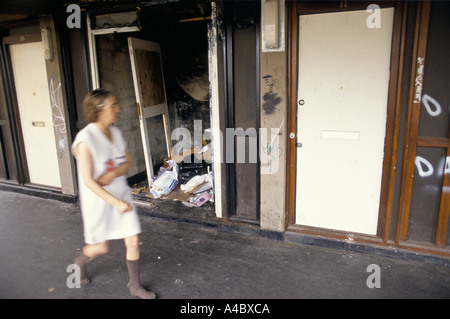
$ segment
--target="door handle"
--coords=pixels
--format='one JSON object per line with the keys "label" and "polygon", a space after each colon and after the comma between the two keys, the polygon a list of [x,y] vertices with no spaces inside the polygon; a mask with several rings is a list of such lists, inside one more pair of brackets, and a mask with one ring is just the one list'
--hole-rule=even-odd
{"label": "door handle", "polygon": [[301,142],[297,142],[296,145],[299,149],[300,148],[303,146]]}
{"label": "door handle", "polygon": [[45,127],[45,122],[43,121],[32,121],[32,126],[37,127]]}

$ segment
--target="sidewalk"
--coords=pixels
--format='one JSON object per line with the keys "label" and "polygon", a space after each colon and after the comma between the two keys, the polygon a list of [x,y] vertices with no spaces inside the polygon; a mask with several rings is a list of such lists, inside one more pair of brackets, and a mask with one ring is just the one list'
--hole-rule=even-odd
{"label": "sidewalk", "polygon": [[[438,265],[419,261],[386,257],[265,239],[260,237],[235,234],[220,231],[216,228],[205,228],[141,215],[143,231],[141,235],[141,280],[144,285],[157,292],[160,299],[242,299],[353,298],[450,298],[450,263]],[[69,289],[65,283],[69,274],[66,270],[83,245],[82,223],[79,208],[70,204],[8,192],[0,191],[0,298],[89,299],[109,298],[132,299],[126,287],[128,279],[123,240],[110,242],[110,252],[90,263],[88,270],[93,282],[86,287]],[[381,288],[367,288],[366,281],[369,275],[366,268],[373,263],[380,267]]]}

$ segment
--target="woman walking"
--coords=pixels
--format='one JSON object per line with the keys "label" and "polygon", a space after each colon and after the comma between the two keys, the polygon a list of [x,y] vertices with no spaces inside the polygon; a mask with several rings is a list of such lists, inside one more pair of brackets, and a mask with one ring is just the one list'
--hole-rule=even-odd
{"label": "woman walking", "polygon": [[89,284],[90,280],[86,273],[86,264],[97,256],[108,253],[108,241],[115,239],[124,239],[126,250],[126,261],[130,279],[128,286],[131,295],[146,299],[156,299],[156,294],[143,288],[139,279],[140,251],[138,234],[141,233],[141,226],[135,209],[132,203],[132,197],[125,174],[132,166],[132,162],[126,147],[126,143],[121,132],[118,128],[111,126],[117,119],[120,112],[116,96],[105,89],[98,89],[88,93],[83,102],[83,113],[89,124],[78,133],[72,146],[72,151],[77,161],[81,211],[83,220],[85,245],[79,257],[75,259],[75,263],[80,267],[81,279],[81,284]]}

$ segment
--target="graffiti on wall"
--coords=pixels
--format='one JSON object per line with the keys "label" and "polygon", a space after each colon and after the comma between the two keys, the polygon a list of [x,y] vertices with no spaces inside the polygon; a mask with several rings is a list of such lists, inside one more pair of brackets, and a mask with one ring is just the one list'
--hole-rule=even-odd
{"label": "graffiti on wall", "polygon": [[54,128],[57,142],[57,154],[59,159],[61,159],[67,151],[68,148],[66,132],[67,134],[67,128],[65,120],[62,109],[61,96],[61,81],[55,86],[54,75],[50,80],[49,86],[51,106],[52,115],[53,123]]}
{"label": "graffiti on wall", "polygon": [[[421,100],[425,110],[432,117],[439,117],[442,113],[442,108],[439,102],[435,99],[427,94],[423,94],[423,96],[421,96]],[[428,159],[417,155],[415,158],[415,165],[419,175],[421,178],[432,176],[435,171],[435,169]],[[450,174],[450,155],[440,160],[439,167],[444,167],[443,171],[438,169],[437,174]],[[419,89],[417,89],[416,92],[421,93],[421,85]],[[421,81],[416,81],[416,84],[421,83]],[[418,99],[420,102],[420,96]],[[416,88],[419,88],[417,85]]]}
{"label": "graffiti on wall", "polygon": [[414,99],[413,103],[420,103],[421,101],[422,91],[423,85],[424,65],[424,57],[418,57],[417,60],[417,71],[416,73],[417,75],[415,79],[415,92]]}

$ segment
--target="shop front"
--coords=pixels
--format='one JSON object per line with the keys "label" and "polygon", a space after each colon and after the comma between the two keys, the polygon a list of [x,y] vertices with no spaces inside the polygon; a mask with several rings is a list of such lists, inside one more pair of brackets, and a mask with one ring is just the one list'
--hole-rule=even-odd
{"label": "shop front", "polygon": [[[449,214],[449,72],[448,68],[449,6],[446,2],[376,1],[202,1],[75,1],[41,9],[39,13],[12,17],[2,22],[2,88],[0,92],[0,189],[15,190],[75,201],[78,195],[74,161],[69,148],[76,133],[86,125],[81,108],[83,97],[92,89],[102,87],[116,92],[122,111],[116,125],[122,130],[135,165],[127,176],[138,204],[156,211],[161,203],[171,202],[175,214],[250,229],[251,233],[274,239],[348,247],[365,244],[389,251],[403,250],[450,257]],[[178,173],[177,184],[160,196],[151,187],[167,170]],[[186,184],[195,177],[199,182],[186,193]]]}

